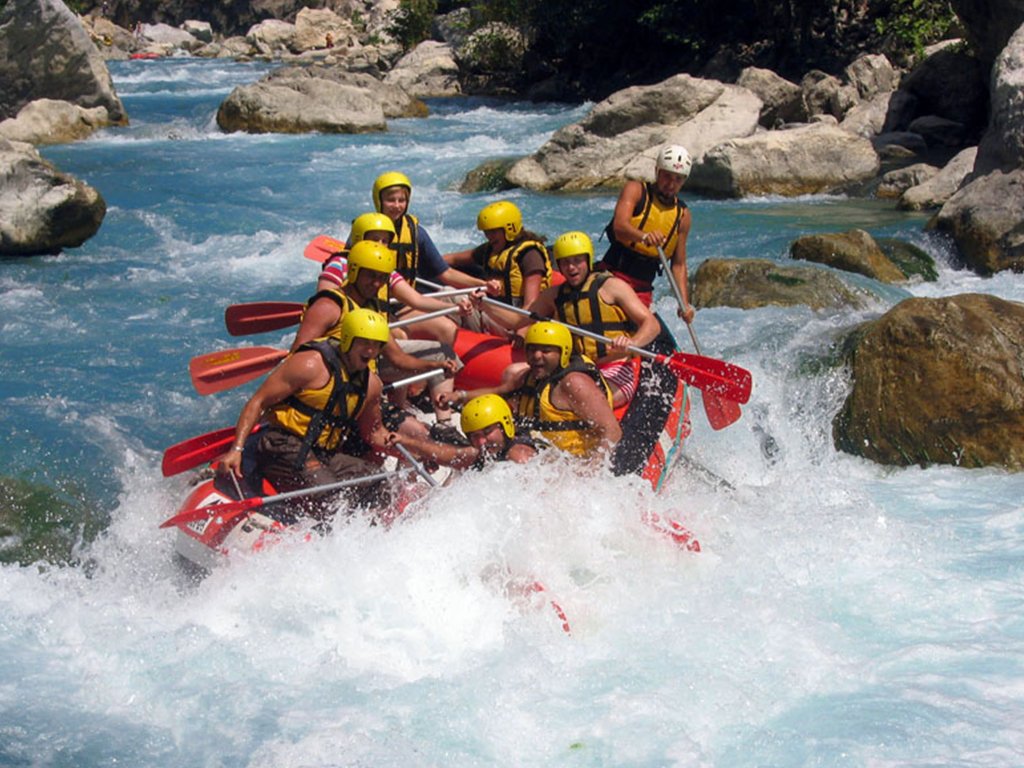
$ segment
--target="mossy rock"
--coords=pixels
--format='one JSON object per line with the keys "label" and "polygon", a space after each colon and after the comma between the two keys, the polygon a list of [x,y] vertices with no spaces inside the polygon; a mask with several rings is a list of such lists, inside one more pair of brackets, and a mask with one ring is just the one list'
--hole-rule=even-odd
{"label": "mossy rock", "polygon": [[512,189],[514,185],[507,180],[507,173],[519,158],[507,158],[486,161],[469,172],[458,187],[457,191],[464,193],[491,192],[498,192]]}
{"label": "mossy rock", "polygon": [[934,259],[919,247],[901,240],[892,238],[882,238],[875,240],[883,253],[909,278],[917,276],[928,282],[937,280],[938,274],[935,264]]}

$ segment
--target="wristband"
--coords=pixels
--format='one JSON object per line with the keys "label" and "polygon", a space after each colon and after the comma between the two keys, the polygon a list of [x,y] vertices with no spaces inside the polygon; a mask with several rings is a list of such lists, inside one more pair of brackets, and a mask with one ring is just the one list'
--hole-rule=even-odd
{"label": "wristband", "polygon": [[245,447],[241,447],[234,445],[231,447],[231,451],[239,452],[243,452],[244,448]]}

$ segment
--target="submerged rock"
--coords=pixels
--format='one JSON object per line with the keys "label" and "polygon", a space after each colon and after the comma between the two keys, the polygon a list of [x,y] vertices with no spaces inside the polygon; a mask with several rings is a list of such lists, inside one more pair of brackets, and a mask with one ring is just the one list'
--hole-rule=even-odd
{"label": "submerged rock", "polygon": [[1024,347],[1024,305],[981,294],[965,294],[941,299],[908,299],[856,332],[849,341],[853,387],[833,425],[836,448],[886,465],[951,464],[967,467],[1000,466],[1015,470],[1024,469],[1024,362],[1019,351]]}

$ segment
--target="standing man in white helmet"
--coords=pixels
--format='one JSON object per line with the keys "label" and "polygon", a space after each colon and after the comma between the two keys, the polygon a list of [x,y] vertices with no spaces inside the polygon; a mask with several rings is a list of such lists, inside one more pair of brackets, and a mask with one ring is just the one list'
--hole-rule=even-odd
{"label": "standing man in white helmet", "polygon": [[606,229],[611,245],[599,266],[627,282],[647,305],[651,304],[654,279],[661,270],[657,249],[661,246],[670,260],[672,274],[666,277],[675,281],[685,302],[685,310],[679,309],[679,316],[689,324],[696,311],[689,301],[686,255],[686,244],[692,221],[690,211],[678,195],[690,172],[692,161],[687,150],[680,145],[664,145],[658,152],[655,163],[655,178],[653,182],[627,181],[617,201],[612,221]]}

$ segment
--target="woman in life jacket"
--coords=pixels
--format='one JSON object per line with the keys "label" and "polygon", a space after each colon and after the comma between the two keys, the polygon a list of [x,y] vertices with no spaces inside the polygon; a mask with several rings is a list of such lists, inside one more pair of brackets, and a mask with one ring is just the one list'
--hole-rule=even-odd
{"label": "woman in life jacket", "polygon": [[521,307],[531,303],[543,289],[550,285],[552,272],[550,261],[543,237],[523,228],[522,214],[517,206],[509,201],[499,201],[486,206],[479,212],[476,224],[488,241],[472,249],[445,254],[446,262],[455,267],[479,268],[485,280],[499,281],[501,288],[495,298],[512,305]]}

